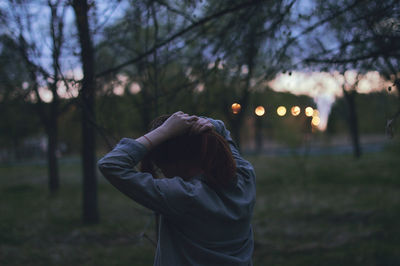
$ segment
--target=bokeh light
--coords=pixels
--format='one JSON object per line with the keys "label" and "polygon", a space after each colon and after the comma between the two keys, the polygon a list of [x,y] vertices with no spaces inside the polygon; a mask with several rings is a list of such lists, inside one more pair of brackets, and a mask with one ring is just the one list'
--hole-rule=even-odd
{"label": "bokeh light", "polygon": [[291,109],[291,114],[294,116],[298,116],[300,114],[301,110],[299,106],[293,106]]}
{"label": "bokeh light", "polygon": [[286,108],[283,106],[279,106],[277,109],[277,114],[280,116],[284,116],[286,113]]}
{"label": "bokeh light", "polygon": [[311,116],[315,117],[319,117],[320,116],[320,112],[316,109],[314,110],[313,111],[313,115]]}
{"label": "bokeh light", "polygon": [[241,105],[238,103],[233,103],[231,107],[232,109],[233,114],[237,114],[239,113],[241,109]]}
{"label": "bokeh light", "polygon": [[263,106],[259,106],[255,108],[255,114],[258,116],[263,116],[265,113],[265,108]]}
{"label": "bokeh light", "polygon": [[314,116],[316,117],[313,117],[311,122],[313,126],[318,126],[320,123],[320,118],[318,116]]}
{"label": "bokeh light", "polygon": [[309,117],[313,116],[314,110],[312,107],[306,107],[305,110],[305,114],[308,118]]}

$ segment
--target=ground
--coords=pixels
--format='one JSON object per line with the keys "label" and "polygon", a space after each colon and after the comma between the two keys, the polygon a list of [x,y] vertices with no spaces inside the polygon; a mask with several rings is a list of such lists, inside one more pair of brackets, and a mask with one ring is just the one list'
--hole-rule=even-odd
{"label": "ground", "polygon": [[[257,175],[257,200],[253,221],[255,238],[254,265],[392,265],[400,265],[400,231],[398,224],[400,217],[400,145],[391,142],[384,151],[365,154],[360,160],[353,159],[351,155],[267,156],[246,156],[254,164]],[[60,163],[61,171],[61,188],[58,195],[50,196],[47,190],[46,168],[44,163],[29,162],[0,165],[0,265],[153,265],[154,247],[150,239],[154,239],[154,223],[153,214],[137,205],[119,193],[99,175],[99,205],[101,216],[100,225],[86,226],[81,223],[81,172],[79,159],[63,158]]]}

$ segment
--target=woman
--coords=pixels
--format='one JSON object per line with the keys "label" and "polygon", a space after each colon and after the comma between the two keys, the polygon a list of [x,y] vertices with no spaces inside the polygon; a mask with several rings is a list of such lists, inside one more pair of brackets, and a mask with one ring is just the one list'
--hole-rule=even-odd
{"label": "woman", "polygon": [[[222,121],[188,115],[180,111],[168,116],[161,117],[153,122],[153,130],[135,140],[126,138],[122,139],[116,147],[99,161],[99,169],[112,185],[138,203],[160,214],[159,236],[154,265],[178,266],[183,265],[252,265],[253,239],[251,220],[255,199],[255,175],[252,165],[241,157]],[[133,168],[142,160],[142,172],[138,172]],[[166,178],[157,178],[156,168],[160,169]]]}

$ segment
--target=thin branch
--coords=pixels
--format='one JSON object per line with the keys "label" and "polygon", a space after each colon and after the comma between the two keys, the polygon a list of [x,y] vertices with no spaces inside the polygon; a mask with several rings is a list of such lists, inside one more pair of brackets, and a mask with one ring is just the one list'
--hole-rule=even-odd
{"label": "thin branch", "polygon": [[[98,25],[97,26],[92,32],[93,34],[99,32],[107,23],[112,16],[116,11],[117,10],[119,5],[120,5],[121,1],[117,1],[117,3],[113,5],[111,5],[108,9],[103,12],[105,19]],[[108,11],[109,12],[108,16],[105,15]]]}
{"label": "thin branch", "polygon": [[166,2],[162,0],[155,0],[155,2],[156,2],[162,6],[166,7],[167,9],[168,10],[183,17],[191,22],[193,24],[197,22],[191,18],[190,15],[187,14],[177,9],[172,7]]}
{"label": "thin branch", "polygon": [[337,58],[325,59],[307,58],[303,60],[304,62],[309,63],[320,63],[339,64],[352,63],[364,60],[370,59],[374,59],[378,58],[382,56],[382,52],[378,50],[379,51],[374,51],[364,55],[361,55],[349,58],[340,58],[342,59]]}
{"label": "thin branch", "polygon": [[283,55],[291,44],[302,36],[311,32],[322,25],[334,19],[340,15],[352,9],[365,0],[355,0],[354,3],[342,9],[319,21],[308,27],[304,30],[294,37],[291,38],[286,44],[282,46],[280,54]]}

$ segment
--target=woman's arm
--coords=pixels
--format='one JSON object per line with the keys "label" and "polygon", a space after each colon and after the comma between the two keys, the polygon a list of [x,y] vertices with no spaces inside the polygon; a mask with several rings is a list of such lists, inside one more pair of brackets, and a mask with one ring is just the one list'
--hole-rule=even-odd
{"label": "woman's arm", "polygon": [[123,138],[111,151],[98,161],[98,166],[100,171],[109,182],[120,191],[127,196],[140,204],[148,208],[161,213],[170,209],[166,202],[164,193],[165,189],[165,185],[162,180],[154,179],[151,174],[138,172],[135,167],[148,151],[144,145],[133,139],[127,138]]}
{"label": "woman's arm", "polygon": [[170,138],[183,134],[189,130],[198,119],[198,117],[188,115],[181,112],[175,112],[170,118],[165,121],[163,125],[139,138],[136,139],[124,138],[116,145],[114,149],[103,157],[98,163],[98,167],[101,172],[110,183],[123,193],[135,201],[144,206],[160,213],[166,214],[174,212],[174,206],[169,206],[166,197],[165,190],[184,190],[180,183],[174,182],[173,180],[159,179],[154,179],[151,174],[139,172],[134,168],[143,158],[149,150]]}

